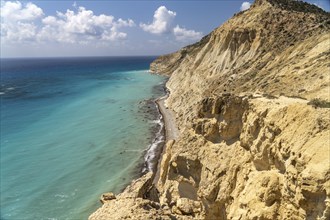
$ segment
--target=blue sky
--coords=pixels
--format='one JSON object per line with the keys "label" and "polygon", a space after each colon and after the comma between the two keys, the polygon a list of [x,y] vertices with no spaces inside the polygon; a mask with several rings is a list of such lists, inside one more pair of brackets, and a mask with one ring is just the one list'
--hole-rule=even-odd
{"label": "blue sky", "polygon": [[[34,57],[75,56],[116,56],[139,55],[158,55],[175,51],[184,46],[198,41],[201,37],[207,34],[241,10],[247,9],[253,1],[236,0],[220,1],[187,1],[182,0],[154,1],[149,0],[141,1],[129,1],[125,0],[119,1],[67,1],[50,1],[46,0],[40,1],[5,1],[1,0],[1,57]],[[330,11],[330,4],[328,0],[308,0],[308,2],[316,4],[326,10]]]}

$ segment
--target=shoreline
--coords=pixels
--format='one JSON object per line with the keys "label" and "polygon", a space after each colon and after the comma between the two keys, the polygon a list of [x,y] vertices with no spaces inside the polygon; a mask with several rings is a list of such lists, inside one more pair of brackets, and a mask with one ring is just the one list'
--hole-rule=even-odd
{"label": "shoreline", "polygon": [[176,126],[175,120],[173,116],[173,112],[167,108],[165,101],[169,97],[169,93],[167,88],[165,84],[163,84],[163,88],[166,92],[164,96],[155,99],[153,102],[156,106],[159,117],[158,121],[159,129],[158,131],[155,131],[155,138],[149,146],[144,157],[144,165],[142,171],[142,176],[148,172],[159,173],[159,167],[161,162],[162,156],[165,150],[166,144],[169,140],[175,140],[179,137],[179,132]]}
{"label": "shoreline", "polygon": [[[145,110],[148,114],[152,114],[155,118],[153,118],[151,123],[154,123],[155,125],[151,130],[151,134],[152,138],[150,143],[145,150],[143,157],[143,164],[141,169],[138,173],[140,178],[144,175],[149,172],[156,172],[159,160],[159,157],[162,153],[163,146],[165,145],[165,141],[166,135],[163,115],[161,113],[157,101],[162,97],[167,96],[166,88],[165,83],[166,85],[167,79],[160,84],[153,87],[154,92],[157,93],[161,91],[161,94],[145,102],[150,104],[146,109],[142,110],[145,114]],[[152,107],[151,105],[152,102]]]}
{"label": "shoreline", "polygon": [[[118,194],[124,193],[127,188],[132,186],[133,182],[139,181],[140,178],[149,173],[150,177],[150,185],[156,185],[159,179],[160,175],[160,168],[163,156],[166,150],[166,145],[168,141],[173,140],[177,140],[179,136],[179,131],[176,125],[174,114],[167,106],[166,103],[167,98],[170,96],[170,93],[166,86],[166,80],[162,86],[166,94],[162,96],[149,101],[153,102],[153,103],[157,109],[158,116],[157,123],[160,126],[158,130],[154,130],[155,137],[153,141],[152,141],[143,157],[144,161],[142,167],[138,165],[136,169],[140,169],[140,171],[136,173],[136,175],[129,184],[122,189]],[[103,205],[104,203],[103,197],[108,193],[102,193],[100,201]],[[95,211],[89,215],[89,218],[101,208],[102,206]]]}
{"label": "shoreline", "polygon": [[166,95],[156,100],[156,103],[158,107],[159,111],[162,116],[164,122],[165,134],[165,142],[169,141],[170,140],[175,140],[178,138],[179,134],[179,132],[175,122],[175,119],[172,111],[167,107],[165,102],[169,96],[169,93],[166,94]]}
{"label": "shoreline", "polygon": [[[166,106],[165,102],[169,96],[170,94],[168,91],[166,95],[162,97],[157,99],[155,102],[162,117],[163,123],[163,128],[165,131],[165,138],[164,143],[159,155],[158,156],[158,160],[154,175],[152,182],[155,186],[156,185],[159,179],[160,175],[160,167],[164,152],[166,151],[166,145],[168,141],[173,140],[177,140],[177,139],[179,135],[179,131],[176,125],[174,116],[172,111]],[[167,88],[165,85],[165,89],[167,90]]]}

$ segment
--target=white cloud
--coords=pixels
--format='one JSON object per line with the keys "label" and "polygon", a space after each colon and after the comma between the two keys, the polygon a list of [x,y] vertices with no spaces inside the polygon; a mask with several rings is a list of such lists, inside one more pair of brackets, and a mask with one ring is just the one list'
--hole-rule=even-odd
{"label": "white cloud", "polygon": [[33,23],[44,15],[43,10],[34,4],[30,3],[23,5],[18,1],[14,2],[6,1],[8,2],[1,1],[1,40],[9,40],[16,42],[29,41],[29,42],[33,41],[37,31],[37,26]]}
{"label": "white cloud", "polygon": [[76,0],[72,5],[72,7],[77,8],[78,6],[76,2]]}
{"label": "white cloud", "polygon": [[118,27],[116,28],[125,27],[131,27],[135,26],[135,24],[133,20],[132,19],[124,20],[120,18],[119,18],[117,22],[113,24],[115,25],[114,26]]}
{"label": "white cloud", "polygon": [[1,28],[1,38],[6,37],[4,38],[9,39],[12,41],[17,42],[30,41],[28,42],[34,41],[36,33],[37,26],[32,23],[27,23],[18,21],[15,25],[9,24],[3,24]]}
{"label": "white cloud", "polygon": [[65,13],[61,12],[57,12],[56,16],[49,16],[45,17],[42,9],[32,3],[28,3],[24,6],[18,1],[15,2],[1,2],[1,39],[10,42],[22,42],[26,41],[45,42],[53,41],[57,42],[76,43],[87,44],[95,40],[114,41],[124,39],[128,36],[126,33],[120,31],[119,29],[125,27],[132,27],[135,25],[134,21],[130,19],[126,20],[119,18],[117,21],[112,15],[94,15],[94,12],[83,7],[79,7],[75,4],[76,11],[68,10]]}
{"label": "white cloud", "polygon": [[153,21],[151,24],[147,24],[141,23],[140,26],[144,31],[149,32],[155,34],[161,34],[168,33],[171,31],[172,23],[177,13],[169,10],[164,6],[161,6],[155,11]]}
{"label": "white cloud", "polygon": [[203,36],[202,32],[197,32],[193,30],[188,30],[184,28],[181,28],[178,24],[173,30],[173,32],[175,36],[178,41],[193,41],[200,40],[202,37]]}
{"label": "white cloud", "polygon": [[249,9],[251,5],[251,3],[249,2],[243,2],[240,8],[241,11],[244,11]]}
{"label": "white cloud", "polygon": [[43,16],[44,15],[43,10],[34,4],[32,3],[27,3],[24,7],[20,1],[12,2],[8,1],[4,2],[2,0],[1,5],[1,18],[11,22],[18,21],[32,21]]}
{"label": "white cloud", "polygon": [[140,26],[143,30],[150,33],[159,35],[164,34],[173,34],[176,40],[184,42],[189,41],[194,41],[198,40],[202,38],[202,32],[197,32],[193,30],[189,30],[184,28],[182,28],[178,25],[177,24],[174,28],[173,22],[174,24],[174,19],[176,16],[176,12],[168,10],[165,6],[161,6],[155,11],[153,21],[151,24],[147,24],[141,23]]}

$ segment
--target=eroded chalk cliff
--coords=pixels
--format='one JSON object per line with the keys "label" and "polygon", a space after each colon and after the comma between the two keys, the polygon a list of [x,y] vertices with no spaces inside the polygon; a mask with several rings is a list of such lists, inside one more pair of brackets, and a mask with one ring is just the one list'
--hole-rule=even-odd
{"label": "eroded chalk cliff", "polygon": [[173,54],[162,56],[151,64],[151,71],[171,75],[167,85],[170,95],[166,102],[167,106],[175,112],[181,136],[176,140],[168,140],[161,162],[159,175],[149,173],[134,182],[122,193],[116,196],[110,196],[103,200],[104,206],[91,215],[89,219],[288,219],[330,219],[330,110],[329,106],[330,94],[330,15],[315,6],[306,3],[288,0],[257,0],[249,10],[237,14],[231,19],[195,44],[184,48]]}

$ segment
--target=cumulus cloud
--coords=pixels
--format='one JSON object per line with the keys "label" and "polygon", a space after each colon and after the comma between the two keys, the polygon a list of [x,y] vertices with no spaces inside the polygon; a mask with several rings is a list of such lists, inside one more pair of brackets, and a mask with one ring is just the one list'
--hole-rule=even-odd
{"label": "cumulus cloud", "polygon": [[161,6],[155,11],[153,21],[151,24],[147,24],[141,23],[140,26],[143,30],[150,33],[159,35],[164,34],[173,34],[176,40],[179,41],[194,41],[198,40],[203,36],[202,32],[197,32],[193,30],[189,30],[184,28],[182,28],[178,25],[174,26],[173,24],[176,16],[176,12],[168,10],[165,6]]}
{"label": "cumulus cloud", "polygon": [[127,38],[126,33],[120,31],[119,29],[125,27],[132,27],[136,25],[132,19],[125,20],[120,18],[117,21],[112,15],[95,15],[94,12],[83,7],[79,7],[74,3],[75,11],[68,9],[65,13],[59,12],[54,16],[45,16],[42,9],[30,2],[23,6],[21,2],[17,1],[15,2],[1,2],[1,38],[10,42],[21,42],[28,41],[47,42],[51,41],[71,43],[80,43],[85,44],[94,40],[113,41]]}
{"label": "cumulus cloud", "polygon": [[44,16],[43,10],[34,4],[28,2],[26,5],[22,5],[22,3],[17,1],[15,2],[7,2],[1,1],[1,40],[10,39],[15,42],[20,41],[33,41],[37,31],[37,27],[34,23],[34,21]]}
{"label": "cumulus cloud", "polygon": [[203,35],[202,32],[197,32],[193,30],[188,30],[184,28],[181,28],[178,24],[173,30],[173,32],[175,36],[175,38],[179,41],[195,40],[199,40],[201,39]]}
{"label": "cumulus cloud", "polygon": [[147,24],[141,23],[140,26],[144,31],[149,32],[155,34],[161,34],[168,33],[171,31],[172,23],[177,13],[169,10],[164,6],[160,6],[155,12],[154,14],[153,21],[151,24]]}
{"label": "cumulus cloud", "polygon": [[2,24],[1,31],[1,38],[4,39],[10,39],[10,41],[17,42],[23,42],[28,41],[30,42],[35,40],[35,38],[37,31],[37,26],[32,23],[27,23],[18,21],[15,25],[11,24]]}
{"label": "cumulus cloud", "polygon": [[249,2],[243,2],[240,8],[241,11],[244,11],[249,9],[251,5],[251,3]]}
{"label": "cumulus cloud", "polygon": [[5,2],[1,1],[1,18],[8,20],[12,22],[17,21],[31,21],[43,16],[44,15],[43,10],[34,4],[31,3],[27,3],[24,7],[20,1],[12,2],[9,1]]}
{"label": "cumulus cloud", "polygon": [[112,41],[126,38],[127,34],[119,31],[118,32],[118,28],[125,27],[132,27],[135,25],[134,21],[130,19],[126,20],[121,19],[115,20],[114,16],[101,14],[102,15],[94,15],[93,11],[85,9],[84,7],[78,7],[77,12],[68,9],[65,13],[57,12],[57,16],[49,16],[42,19],[43,26],[38,36],[41,39],[50,39],[62,42],[83,42],[97,39],[104,40],[108,40]]}

